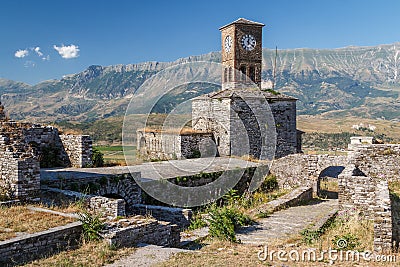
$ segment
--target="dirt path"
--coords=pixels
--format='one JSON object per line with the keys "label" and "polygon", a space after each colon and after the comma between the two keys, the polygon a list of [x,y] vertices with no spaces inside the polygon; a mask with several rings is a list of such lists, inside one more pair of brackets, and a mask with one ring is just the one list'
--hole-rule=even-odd
{"label": "dirt path", "polygon": [[153,265],[167,260],[176,253],[187,251],[187,250],[175,248],[168,248],[152,245],[142,244],[134,253],[111,264],[104,266],[109,267],[149,267]]}

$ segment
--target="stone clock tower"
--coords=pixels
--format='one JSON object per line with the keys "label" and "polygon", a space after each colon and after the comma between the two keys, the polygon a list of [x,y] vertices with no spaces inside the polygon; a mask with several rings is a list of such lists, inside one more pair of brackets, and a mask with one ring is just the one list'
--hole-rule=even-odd
{"label": "stone clock tower", "polygon": [[176,129],[179,134],[159,133],[138,130],[138,150],[140,155],[146,158],[170,159],[174,158],[197,157],[200,153],[201,157],[219,156],[250,156],[257,159],[270,160],[301,152],[301,142],[296,129],[296,98],[288,96],[277,91],[261,90],[262,43],[262,30],[264,24],[241,18],[220,28],[222,39],[222,90],[208,93],[191,99],[192,109],[192,130],[188,134],[180,129]]}
{"label": "stone clock tower", "polygon": [[[226,89],[243,88],[251,86],[254,83],[261,87],[262,46],[262,28],[264,24],[241,18],[231,23],[220,28],[221,33],[222,51],[221,50],[223,68],[222,73],[222,89]],[[244,75],[240,75],[241,71]]]}

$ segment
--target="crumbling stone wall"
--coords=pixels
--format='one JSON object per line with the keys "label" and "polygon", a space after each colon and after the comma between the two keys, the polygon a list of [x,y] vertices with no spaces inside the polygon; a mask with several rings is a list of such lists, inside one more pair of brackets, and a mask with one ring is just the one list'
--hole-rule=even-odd
{"label": "crumbling stone wall", "polygon": [[125,207],[126,205],[125,200],[121,199],[114,199],[100,196],[96,196],[94,197],[90,197],[89,200],[89,208],[94,211],[94,212],[99,213],[104,217],[108,218],[109,219],[113,219],[119,216],[126,216]]}
{"label": "crumbling stone wall", "polygon": [[400,229],[399,224],[400,203],[395,196],[390,196],[388,185],[388,181],[367,176],[359,169],[353,165],[348,166],[339,177],[339,210],[344,211],[349,210],[360,213],[363,217],[374,222],[374,251],[379,253],[386,252],[390,252],[392,249],[393,242],[398,245]]}
{"label": "crumbling stone wall", "polygon": [[110,245],[118,247],[131,247],[138,243],[152,244],[161,246],[174,247],[178,246],[180,242],[180,231],[177,225],[167,222],[159,221],[148,218],[139,218],[137,219],[133,218],[131,219],[127,219],[121,220],[108,229],[109,233],[105,234],[104,238]]}
{"label": "crumbling stone wall", "polygon": [[37,198],[40,188],[40,168],[38,160],[36,158],[32,157],[21,158],[13,152],[5,151],[0,151],[0,186],[2,189],[2,194],[6,194],[8,198],[27,199],[25,200]]}
{"label": "crumbling stone wall", "polygon": [[356,166],[366,175],[371,177],[389,181],[398,178],[400,174],[400,144],[362,144],[358,145],[354,144],[349,146],[349,151],[348,156],[342,155],[338,156],[330,155],[314,155],[296,154],[290,155],[274,160],[271,169],[271,173],[275,174],[281,187],[288,188],[295,187],[301,185],[307,185],[316,184],[318,178],[323,170],[331,166],[339,166],[343,167],[352,166]]}
{"label": "crumbling stone wall", "polygon": [[[379,253],[386,252],[391,252],[392,248],[393,234],[395,234],[393,225],[392,220],[392,211],[390,195],[389,196],[388,181],[379,181],[376,185],[375,197],[374,218],[373,216],[374,224],[374,251]],[[397,235],[397,239],[399,238]]]}
{"label": "crumbling stone wall", "polygon": [[339,210],[350,210],[354,209],[363,213],[364,216],[368,219],[374,219],[374,210],[376,199],[376,180],[372,178],[367,176],[359,170],[354,166],[349,166],[339,175],[338,188]]}
{"label": "crumbling stone wall", "polygon": [[367,175],[373,177],[377,177],[381,179],[389,180],[396,179],[400,176],[400,144],[363,144],[359,145],[349,145],[349,162],[355,165]]}
{"label": "crumbling stone wall", "polygon": [[60,135],[57,128],[50,126],[45,126],[27,123],[11,122],[1,122],[1,134],[0,146],[3,150],[14,151],[20,154],[29,154],[38,157],[40,160],[52,153],[54,164],[61,167],[83,167],[91,164],[92,150],[92,141],[90,137],[85,135]]}
{"label": "crumbling stone wall", "polygon": [[27,123],[22,123],[10,121],[1,121],[0,126],[0,182],[2,191],[8,191],[6,193],[10,198],[27,199],[36,198],[40,187],[40,166],[43,164],[52,166],[70,166],[81,167],[91,163],[91,139],[87,136],[67,136],[71,142],[66,141],[62,142],[57,129],[50,126],[44,126]]}
{"label": "crumbling stone wall", "polygon": [[89,135],[59,135],[60,141],[61,141],[64,153],[61,154],[63,162],[69,162],[70,166],[79,168],[93,165],[92,164],[92,141]]}

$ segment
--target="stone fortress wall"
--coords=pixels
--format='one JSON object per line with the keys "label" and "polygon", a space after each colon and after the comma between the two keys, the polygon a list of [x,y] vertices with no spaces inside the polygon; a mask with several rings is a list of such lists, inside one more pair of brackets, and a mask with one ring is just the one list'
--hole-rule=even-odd
{"label": "stone fortress wall", "polygon": [[[44,126],[36,124],[9,121],[4,112],[4,107],[0,104],[0,185],[3,191],[2,193],[13,199],[33,199],[37,198],[40,187],[40,169],[41,165],[45,167],[83,167],[92,165],[92,141],[89,136],[81,135],[61,135],[56,127],[48,126]],[[56,166],[46,166],[49,161]]]}
{"label": "stone fortress wall", "polygon": [[361,212],[362,216],[374,222],[374,251],[379,252],[387,252],[399,246],[400,236],[400,199],[389,193],[388,182],[393,181],[398,181],[400,177],[400,144],[374,144],[372,138],[353,137],[349,146],[348,156],[316,155],[293,154],[274,161],[270,171],[277,176],[280,187],[291,188],[306,185],[312,186],[318,190],[320,179],[324,177],[327,169],[333,168],[336,172],[334,176],[338,178],[338,188],[339,212]]}

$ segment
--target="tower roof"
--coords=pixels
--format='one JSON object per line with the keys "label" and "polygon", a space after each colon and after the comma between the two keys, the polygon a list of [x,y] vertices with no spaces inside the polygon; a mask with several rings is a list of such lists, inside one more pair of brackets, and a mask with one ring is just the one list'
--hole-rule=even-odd
{"label": "tower roof", "polygon": [[230,23],[219,28],[219,30],[221,30],[231,25],[236,24],[240,24],[253,25],[262,27],[265,26],[263,23],[256,22],[243,18],[238,18],[238,19]]}
{"label": "tower roof", "polygon": [[258,98],[262,97],[270,101],[297,101],[297,98],[290,96],[277,92],[269,90],[261,90],[257,88],[252,88],[248,89],[227,89],[220,91],[207,94],[199,96],[193,99],[210,99],[210,98],[214,99],[233,98],[237,97],[252,98]]}

